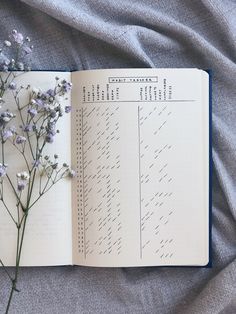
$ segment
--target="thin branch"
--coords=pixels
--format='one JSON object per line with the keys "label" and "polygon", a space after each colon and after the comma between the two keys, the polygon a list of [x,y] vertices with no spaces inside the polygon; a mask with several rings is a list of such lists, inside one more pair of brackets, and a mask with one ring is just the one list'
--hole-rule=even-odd
{"label": "thin branch", "polygon": [[9,140],[12,144],[21,154],[24,159],[25,162],[28,170],[30,173],[30,168],[28,162],[24,153],[24,151],[21,151],[13,141],[9,139]]}
{"label": "thin branch", "polygon": [[6,174],[6,176],[11,187],[18,201],[19,201],[22,208],[23,210],[24,207],[21,201],[20,200],[18,195],[15,189],[15,187],[14,187],[8,174]]}
{"label": "thin branch", "polygon": [[[19,112],[21,121],[23,125],[24,128],[25,126],[25,124],[22,114],[19,103],[19,100],[15,94],[13,92],[13,97],[17,106],[17,108]],[[31,154],[34,160],[34,158],[33,149],[31,144],[28,132],[26,132],[28,140],[28,142]]]}
{"label": "thin branch", "polygon": [[14,223],[17,225],[17,223],[10,211],[8,207],[2,197],[1,196],[0,202],[1,200],[6,210]]}
{"label": "thin branch", "polygon": [[5,265],[4,264],[0,258],[0,264],[2,265],[3,269],[6,273],[10,280],[12,281],[13,279],[7,270]]}

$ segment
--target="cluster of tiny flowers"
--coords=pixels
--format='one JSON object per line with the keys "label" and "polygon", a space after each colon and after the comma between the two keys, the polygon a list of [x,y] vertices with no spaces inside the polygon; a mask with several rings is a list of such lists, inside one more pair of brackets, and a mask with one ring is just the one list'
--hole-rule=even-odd
{"label": "cluster of tiny flowers", "polygon": [[[62,81],[56,76],[56,85],[54,89],[50,89],[44,92],[39,89],[30,87],[30,84],[25,88],[22,86],[18,87],[16,83],[13,81],[8,85],[8,89],[12,90],[14,96],[16,97],[23,88],[30,92],[30,99],[28,104],[24,106],[26,109],[20,113],[26,113],[26,123],[19,125],[17,129],[11,122],[17,116],[8,110],[3,111],[0,115],[0,133],[3,144],[9,139],[15,145],[22,149],[32,136],[34,134],[36,138],[50,144],[54,142],[55,135],[60,132],[57,128],[57,123],[64,113],[67,114],[71,112],[71,106],[67,106],[63,107],[61,104],[62,97],[65,97],[72,90],[72,84],[63,79]],[[32,165],[37,168],[40,164],[43,168],[44,166],[40,157],[42,157],[42,151],[33,161]],[[70,169],[68,165],[64,164],[63,166],[65,170],[64,174],[74,178],[75,173]],[[22,177],[18,182],[18,190],[22,191],[27,184],[27,180],[22,180]],[[47,162],[47,167],[50,163],[51,169],[56,170],[59,163],[54,163],[45,158]],[[4,173],[4,168],[2,168],[2,176]],[[41,121],[45,121],[42,124]]]}
{"label": "cluster of tiny flowers", "polygon": [[[42,196],[46,193],[60,180],[66,178],[73,178],[76,174],[68,164],[59,162],[59,156],[55,153],[53,157],[47,155],[47,147],[54,142],[56,134],[59,133],[58,122],[63,115],[71,112],[71,106],[64,105],[64,100],[68,100],[68,95],[73,87],[71,83],[56,76],[53,88],[43,91],[39,89],[30,87],[32,85],[22,86],[17,82],[22,80],[17,77],[26,76],[24,72],[31,70],[27,62],[33,49],[30,38],[24,36],[16,30],[13,30],[7,40],[0,44],[0,144],[1,148],[0,161],[0,203],[3,205],[1,209],[5,210],[18,230],[16,244],[17,242],[16,255],[15,274],[9,274],[0,255],[0,265],[5,269],[8,276],[12,283],[12,287],[6,311],[8,313],[14,291],[20,291],[16,288],[18,271],[21,263],[21,250],[25,233],[24,232],[29,211]],[[14,168],[4,162],[13,159]],[[15,201],[16,209],[11,209],[12,202],[8,204],[11,200]],[[20,167],[17,171],[14,170],[17,165]],[[5,188],[5,183],[9,186],[9,190]],[[18,159],[22,161],[18,164]]]}
{"label": "cluster of tiny flowers", "polygon": [[25,188],[28,183],[30,177],[28,173],[26,171],[22,171],[24,172],[17,173],[17,190],[20,192],[22,192]]}
{"label": "cluster of tiny flowers", "polygon": [[[50,177],[55,169],[55,171],[58,171],[59,169],[59,165],[58,160],[59,156],[56,154],[54,154],[54,160],[51,160],[49,155],[44,156],[44,158],[41,158],[40,162],[45,172],[45,169],[47,173]],[[60,170],[61,176],[62,177],[69,177],[73,178],[76,176],[76,172],[74,170],[70,169],[69,165],[67,163],[63,163],[63,164]]]}
{"label": "cluster of tiny flowers", "polygon": [[17,128],[13,125],[10,125],[10,122],[17,116],[11,112],[7,110],[1,113],[0,114],[0,125],[1,139],[4,144],[7,140],[12,138],[14,143],[17,144],[23,144],[25,141],[26,143],[26,138],[24,136],[17,134],[16,129]]}
{"label": "cluster of tiny flowers", "polygon": [[16,115],[8,111],[5,111],[1,113],[0,116],[0,128],[5,128],[5,127],[15,116]]}
{"label": "cluster of tiny flowers", "polygon": [[[27,134],[34,132],[38,137],[38,134],[40,138],[44,137],[46,143],[53,143],[55,135],[60,132],[57,128],[57,122],[63,115],[65,112],[67,114],[71,112],[71,106],[67,106],[63,107],[60,102],[61,102],[61,98],[66,96],[72,88],[72,84],[64,80],[60,80],[54,89],[50,89],[45,92],[35,88],[31,89],[31,96],[29,104],[27,106],[27,110],[26,114],[29,117],[26,119],[27,123],[18,127],[21,129],[21,134],[18,134],[15,127],[13,126],[8,127],[9,122],[14,118],[15,118],[15,114],[7,110],[1,113],[0,114],[0,131],[2,128],[2,137],[4,142],[8,139],[13,137],[16,144],[22,144],[26,142],[27,138]],[[13,94],[15,93],[16,97],[19,93],[25,87],[21,86],[18,88],[16,83],[14,81],[9,84],[8,88],[12,90]],[[37,123],[42,116],[44,120],[44,124]],[[26,89],[31,88],[28,85]],[[60,79],[56,78],[57,82]]]}
{"label": "cluster of tiny flowers", "polygon": [[[0,139],[3,149],[5,144],[13,144],[18,151],[22,154],[26,162],[26,169],[28,170],[16,174],[16,190],[21,194],[31,182],[31,176],[33,168],[41,174],[46,174],[52,184],[56,183],[60,179],[66,177],[73,177],[77,174],[65,163],[59,167],[58,155],[54,155],[54,159],[52,161],[48,155],[44,157],[44,148],[46,144],[50,144],[54,142],[56,134],[59,133],[58,124],[58,120],[65,114],[70,113],[72,108],[68,105],[64,106],[62,104],[64,99],[66,100],[72,88],[72,83],[58,77],[55,78],[55,86],[45,91],[37,88],[33,88],[29,85],[26,87],[18,85],[17,81],[18,71],[26,71],[30,70],[26,62],[26,56],[32,53],[33,46],[30,46],[30,39],[24,36],[16,30],[13,30],[7,40],[5,40],[2,46],[0,44],[0,72],[10,72],[8,73],[0,74],[0,109]],[[0,165],[0,184],[6,176],[9,181],[8,168],[4,161],[4,156]],[[12,112],[8,109],[4,96],[7,90],[12,97],[12,101],[16,104],[16,109]],[[29,96],[27,103],[21,104],[21,94],[26,92]],[[21,123],[15,126],[13,121],[19,121],[19,119],[13,119],[19,116]],[[28,153],[32,156],[29,157]]]}
{"label": "cluster of tiny flowers", "polygon": [[31,53],[33,49],[33,45],[29,45],[30,41],[30,37],[24,37],[21,33],[16,30],[13,30],[8,39],[4,41],[3,46],[0,50],[0,71],[6,72],[14,70],[23,71],[30,70],[30,69],[26,63],[25,57]]}
{"label": "cluster of tiny flowers", "polygon": [[[58,119],[62,117],[64,113],[70,113],[71,107],[66,105],[64,109],[61,105],[60,102],[61,97],[66,95],[70,91],[72,87],[71,83],[65,80],[61,80],[63,81],[57,83],[57,85],[54,89],[50,89],[45,92],[40,91],[39,89],[33,88],[32,91],[32,96],[28,110],[28,114],[29,114],[31,118],[35,118],[41,115],[48,118],[44,120],[47,121],[46,125],[41,126],[41,130],[45,130],[44,134],[46,143],[53,143],[55,135],[60,132],[56,127]],[[24,127],[24,132],[37,131],[37,126],[33,123],[34,119],[31,119],[32,123],[31,125],[29,124]],[[59,77],[55,80],[59,81]]]}

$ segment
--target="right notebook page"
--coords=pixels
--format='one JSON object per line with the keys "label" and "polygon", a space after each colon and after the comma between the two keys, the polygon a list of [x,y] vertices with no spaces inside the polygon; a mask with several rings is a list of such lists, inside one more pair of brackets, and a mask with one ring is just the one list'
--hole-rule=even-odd
{"label": "right notebook page", "polygon": [[84,71],[72,73],[73,91],[72,100],[73,104],[72,119],[72,163],[77,172],[77,176],[73,183],[73,263],[79,265],[113,267],[177,265],[191,265],[202,266],[207,264],[209,259],[209,76],[205,71],[194,69],[111,69]]}

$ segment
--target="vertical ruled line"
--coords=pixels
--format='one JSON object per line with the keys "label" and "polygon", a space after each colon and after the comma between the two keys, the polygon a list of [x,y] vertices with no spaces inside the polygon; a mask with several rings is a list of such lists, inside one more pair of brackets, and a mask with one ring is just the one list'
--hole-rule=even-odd
{"label": "vertical ruled line", "polygon": [[83,192],[83,218],[84,234],[84,258],[86,258],[86,238],[85,221],[85,206],[84,199],[85,201],[84,190],[84,151],[83,134],[83,106],[82,109],[82,127],[81,125],[82,131],[81,141],[82,151],[82,176]]}
{"label": "vertical ruled line", "polygon": [[141,222],[142,222],[141,217],[142,213],[141,206],[141,168],[140,151],[140,106],[138,106],[138,150],[139,174],[139,207],[140,226],[140,257],[142,260],[142,232],[141,227],[142,229]]}
{"label": "vertical ruled line", "polygon": [[76,192],[77,198],[78,214],[77,218],[78,226],[77,234],[78,238],[78,248],[79,252],[77,253],[80,253],[80,241],[81,237],[80,232],[80,211],[81,205],[80,194],[81,190],[80,189],[81,171],[81,165],[80,158],[81,150],[81,146],[79,146],[80,139],[81,135],[79,132],[80,128],[80,115],[78,114],[79,110],[78,108],[76,111],[76,126],[77,130],[76,147],[76,164],[78,171],[78,176],[76,177],[77,183]]}

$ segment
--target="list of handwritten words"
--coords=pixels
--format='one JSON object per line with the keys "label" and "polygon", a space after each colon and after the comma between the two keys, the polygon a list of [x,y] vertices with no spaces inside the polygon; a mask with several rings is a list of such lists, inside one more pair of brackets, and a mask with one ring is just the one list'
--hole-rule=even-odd
{"label": "list of handwritten words", "polygon": [[[125,240],[122,236],[122,205],[121,191],[127,187],[121,185],[121,179],[123,168],[120,148],[126,140],[120,131],[120,124],[122,117],[120,109],[124,102],[117,87],[112,88],[112,79],[105,89],[92,84],[89,90],[83,87],[83,103],[77,111],[78,128],[77,135],[77,142],[78,150],[77,155],[79,174],[77,181],[83,185],[78,188],[78,223],[79,253],[83,253],[85,258],[90,255],[112,255],[117,256],[123,253],[123,244]],[[163,236],[163,230],[167,228],[175,210],[172,206],[174,194],[172,184],[175,179],[170,170],[171,155],[175,149],[174,145],[166,134],[173,114],[173,108],[166,102],[157,102],[162,100],[171,99],[172,95],[172,89],[164,79],[162,88],[158,90],[152,85],[144,85],[140,88],[138,103],[134,101],[136,115],[131,118],[136,121],[131,125],[136,127],[137,141],[130,146],[137,145],[139,150],[137,173],[139,180],[139,199],[140,207],[137,211],[140,215],[140,223],[138,227],[140,231],[140,257],[156,254],[160,259],[170,259],[173,255],[174,240],[172,236]],[[145,103],[139,102],[145,99]]]}
{"label": "list of handwritten words", "polygon": [[174,179],[169,168],[169,157],[172,153],[174,144],[165,140],[165,128],[167,130],[172,112],[167,105],[158,105],[148,104],[146,105],[138,106],[138,115],[140,155],[140,184],[141,206],[141,257],[146,254],[154,253],[159,254],[160,258],[171,258],[173,255],[172,249],[173,241],[173,237],[163,238],[162,235],[163,228],[168,228],[168,225],[174,211],[170,204],[173,197],[173,192],[172,183]]}
{"label": "list of handwritten words", "polygon": [[121,190],[120,181],[121,162],[118,147],[121,140],[119,129],[119,106],[102,106],[96,106],[86,107],[82,110],[81,117],[83,127],[82,134],[81,148],[82,154],[83,170],[80,174],[83,184],[83,201],[79,207],[79,212],[84,212],[84,228],[83,232],[84,244],[84,253],[85,257],[91,254],[120,254],[122,249],[122,238],[121,234],[122,224],[120,219],[122,206],[119,195]]}

